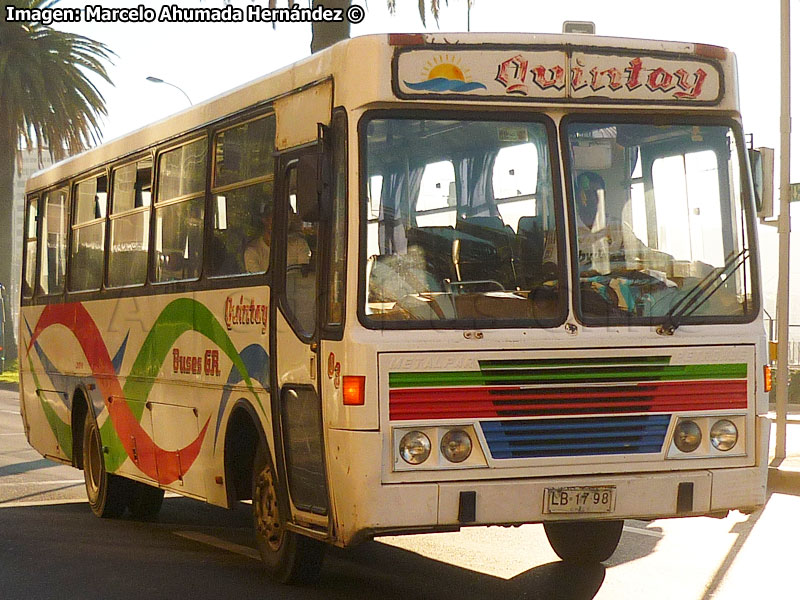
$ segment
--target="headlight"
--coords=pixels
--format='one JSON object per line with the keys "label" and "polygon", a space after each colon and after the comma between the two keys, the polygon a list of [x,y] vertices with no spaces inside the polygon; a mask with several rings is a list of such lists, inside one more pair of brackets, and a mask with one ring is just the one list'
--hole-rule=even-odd
{"label": "headlight", "polygon": [[738,440],[738,431],[734,423],[726,419],[723,419],[716,422],[710,430],[710,441],[716,449],[724,452],[733,448],[736,444]]}
{"label": "headlight", "polygon": [[465,461],[470,455],[472,450],[472,443],[469,435],[463,429],[454,429],[449,431],[442,437],[440,447],[442,453],[449,462],[458,463]]}
{"label": "headlight", "polygon": [[400,455],[407,464],[417,465],[426,461],[430,454],[431,450],[431,444],[429,438],[423,432],[417,431],[412,431],[405,434],[400,441],[399,448]]}
{"label": "headlight", "polygon": [[675,445],[681,452],[689,453],[697,449],[701,443],[702,437],[702,433],[699,426],[694,421],[688,420],[684,420],[679,422],[676,427],[673,439]]}

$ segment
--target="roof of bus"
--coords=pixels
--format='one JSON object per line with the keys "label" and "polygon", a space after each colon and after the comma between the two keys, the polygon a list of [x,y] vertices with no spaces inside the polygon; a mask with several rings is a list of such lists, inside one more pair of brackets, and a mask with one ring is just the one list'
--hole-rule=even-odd
{"label": "roof of bus", "polygon": [[[503,46],[620,49],[636,52],[702,56],[719,61],[726,77],[735,77],[732,53],[723,48],[701,44],[609,37],[580,34],[484,33],[429,33],[423,34],[372,34],[342,41],[329,48],[179,112],[60,162],[33,175],[26,184],[26,192],[43,188],[103,164],[134,154],[161,142],[178,137],[233,113],[271,101],[278,97],[333,76],[336,82],[334,104],[355,107],[372,102],[397,100],[388,77],[393,52],[398,47],[415,46],[419,48],[448,46],[447,52],[456,52],[463,47],[480,45]],[[736,97],[726,105],[736,107]]]}

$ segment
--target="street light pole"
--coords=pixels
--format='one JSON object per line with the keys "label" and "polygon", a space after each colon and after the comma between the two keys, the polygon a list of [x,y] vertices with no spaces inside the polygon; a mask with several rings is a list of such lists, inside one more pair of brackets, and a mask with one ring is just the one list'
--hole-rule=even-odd
{"label": "street light pole", "polygon": [[187,93],[181,88],[176,85],[159,78],[153,76],[149,76],[145,78],[151,82],[164,84],[172,87],[180,91],[184,95],[191,106],[193,106],[193,104]]}
{"label": "street light pole", "polygon": [[789,374],[788,369],[789,320],[790,210],[790,142],[791,125],[790,108],[791,86],[790,63],[790,0],[781,0],[781,105],[780,128],[781,140],[780,149],[780,212],[778,222],[779,248],[779,274],[776,306],[777,312],[777,331],[778,345],[776,389],[776,440],[775,459],[784,459],[786,455],[786,436]]}

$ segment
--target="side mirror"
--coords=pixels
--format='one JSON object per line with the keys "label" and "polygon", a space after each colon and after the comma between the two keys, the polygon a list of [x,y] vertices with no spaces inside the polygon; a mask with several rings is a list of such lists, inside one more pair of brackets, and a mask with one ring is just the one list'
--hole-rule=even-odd
{"label": "side mirror", "polygon": [[296,170],[297,176],[297,187],[296,192],[297,212],[302,221],[307,222],[315,222],[319,221],[319,200],[317,180],[318,162],[318,158],[316,153],[302,155],[298,162]]}
{"label": "side mirror", "polygon": [[298,213],[302,220],[308,222],[326,221],[328,218],[330,202],[330,161],[331,157],[330,142],[330,127],[318,122],[318,137],[317,152],[313,154],[309,153],[300,157],[297,167],[297,205]]}
{"label": "side mirror", "polygon": [[771,219],[774,215],[774,194],[773,190],[774,170],[774,149],[763,147],[761,148],[748,150],[755,194],[755,201],[758,217],[762,220]]}

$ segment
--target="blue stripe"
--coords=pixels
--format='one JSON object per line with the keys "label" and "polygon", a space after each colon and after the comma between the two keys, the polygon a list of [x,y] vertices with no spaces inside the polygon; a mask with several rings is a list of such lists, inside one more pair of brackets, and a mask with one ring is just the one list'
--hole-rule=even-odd
{"label": "blue stripe", "polygon": [[519,420],[509,421],[486,421],[481,423],[492,457],[497,459],[603,455],[660,453],[670,421],[670,415],[647,415],[628,417]]}

